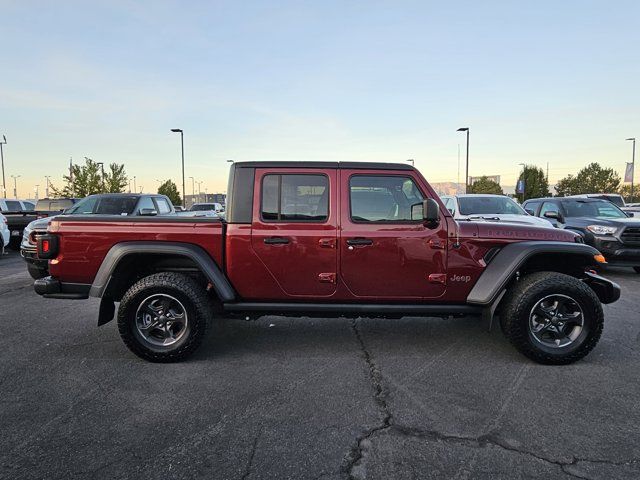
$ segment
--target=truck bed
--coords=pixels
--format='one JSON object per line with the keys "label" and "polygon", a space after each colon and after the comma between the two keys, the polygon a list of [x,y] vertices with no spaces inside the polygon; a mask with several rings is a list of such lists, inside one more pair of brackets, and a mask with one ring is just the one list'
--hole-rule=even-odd
{"label": "truck bed", "polygon": [[[59,235],[60,251],[63,252],[65,265],[64,272],[65,281],[86,284],[91,284],[107,252],[118,243],[134,241],[180,242],[200,246],[218,265],[222,265],[222,257],[224,225],[220,218],[165,216],[145,217],[99,216],[57,216],[49,225],[49,232]],[[51,260],[49,267],[50,274],[55,277],[60,274],[58,260]]]}

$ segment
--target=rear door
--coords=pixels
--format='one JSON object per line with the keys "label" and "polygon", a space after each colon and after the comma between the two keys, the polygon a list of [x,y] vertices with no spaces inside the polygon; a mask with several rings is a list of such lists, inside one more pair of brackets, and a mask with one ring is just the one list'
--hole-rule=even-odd
{"label": "rear door", "polygon": [[290,296],[313,297],[331,296],[335,291],[337,276],[337,197],[336,182],[337,174],[335,169],[256,169],[255,180],[255,190],[254,203],[251,240],[252,248],[284,294]]}
{"label": "rear door", "polygon": [[425,227],[421,218],[412,218],[412,205],[419,204],[430,195],[413,172],[368,173],[361,170],[341,170],[341,230],[339,242],[341,277],[348,289],[357,297],[404,301],[436,298],[445,294],[446,284],[447,233],[445,220],[436,229],[429,229]]}

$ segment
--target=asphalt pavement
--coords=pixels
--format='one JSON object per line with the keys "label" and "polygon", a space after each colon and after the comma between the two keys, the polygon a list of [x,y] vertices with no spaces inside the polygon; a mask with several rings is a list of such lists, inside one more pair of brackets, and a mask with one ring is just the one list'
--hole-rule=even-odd
{"label": "asphalt pavement", "polygon": [[639,479],[640,471],[640,276],[629,269],[614,269],[605,274],[622,285],[622,300],[605,308],[606,326],[600,343],[586,359],[569,366],[540,366],[515,352],[496,327],[490,334],[478,319],[405,318],[400,320],[366,319],[355,320],[266,317],[254,322],[230,320],[216,326],[195,356],[180,364],[152,364],[136,358],[121,342],[114,322],[97,328],[97,301],[44,300],[34,293],[21,257],[12,253],[0,259],[0,479],[108,478],[113,479],[257,479],[526,478]]}

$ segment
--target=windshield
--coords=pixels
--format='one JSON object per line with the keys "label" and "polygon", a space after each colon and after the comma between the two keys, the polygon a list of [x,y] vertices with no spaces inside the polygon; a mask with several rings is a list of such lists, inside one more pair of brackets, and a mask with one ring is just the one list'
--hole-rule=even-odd
{"label": "windshield", "polygon": [[66,211],[65,214],[93,214],[116,215],[129,215],[133,213],[139,198],[135,196],[108,196],[106,197],[94,196],[85,198],[79,202],[73,207]]}
{"label": "windshield", "polygon": [[611,202],[606,200],[584,201],[586,200],[564,200],[563,205],[565,209],[567,217],[595,217],[618,218],[625,218],[628,216]]}
{"label": "windshield", "polygon": [[459,213],[463,215],[498,215],[503,214],[524,215],[528,215],[518,204],[508,197],[498,196],[493,197],[458,197]]}

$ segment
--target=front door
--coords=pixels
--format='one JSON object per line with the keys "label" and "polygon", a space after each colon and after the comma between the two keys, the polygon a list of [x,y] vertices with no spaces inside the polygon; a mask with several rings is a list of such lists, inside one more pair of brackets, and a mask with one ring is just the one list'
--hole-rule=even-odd
{"label": "front door", "polygon": [[401,301],[437,298],[445,294],[447,242],[446,222],[442,221],[436,229],[427,229],[420,218],[412,218],[412,205],[420,204],[427,196],[427,192],[420,188],[418,179],[409,172],[367,173],[361,170],[341,170],[341,230],[339,240],[341,271],[341,277],[348,289],[357,297],[381,300]]}
{"label": "front door", "polygon": [[335,169],[256,169],[256,192],[261,192],[255,197],[251,239],[253,250],[270,273],[273,280],[284,294],[293,297],[324,297],[332,295],[336,291],[337,271],[337,199],[336,182],[337,174]]}

